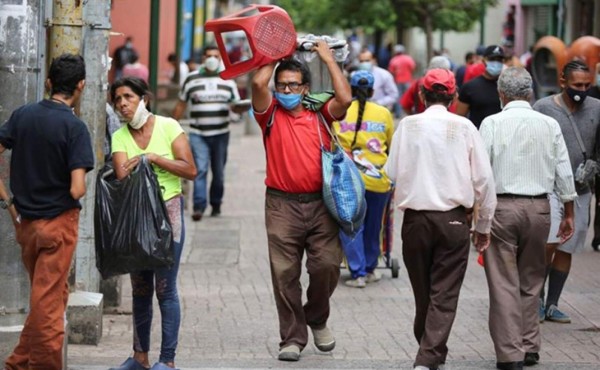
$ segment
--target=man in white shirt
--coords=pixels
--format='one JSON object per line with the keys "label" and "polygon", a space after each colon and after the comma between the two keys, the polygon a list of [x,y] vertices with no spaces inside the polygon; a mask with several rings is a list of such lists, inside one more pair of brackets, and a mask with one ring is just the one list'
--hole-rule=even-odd
{"label": "man in white shirt", "polygon": [[417,370],[437,369],[445,364],[448,350],[446,345],[455,316],[459,293],[467,266],[470,243],[469,233],[471,208],[476,204],[481,206],[475,230],[475,247],[481,252],[489,246],[491,222],[496,204],[495,187],[489,160],[477,129],[468,119],[447,111],[456,94],[456,85],[453,73],[444,69],[431,69],[425,75],[419,94],[426,106],[425,112],[404,118],[400,123],[393,137],[390,153],[385,169],[389,176],[396,184],[396,206],[405,212],[402,229],[403,257],[412,286],[416,305],[414,333],[420,347],[414,365]]}
{"label": "man in white shirt", "polygon": [[498,370],[518,370],[538,363],[541,339],[538,315],[539,293],[543,286],[546,268],[545,259],[545,247],[551,221],[548,194],[555,191],[565,205],[565,211],[558,235],[564,243],[573,233],[573,200],[577,197],[567,147],[559,124],[555,119],[534,111],[529,103],[532,93],[532,77],[523,67],[511,67],[502,72],[498,81],[498,90],[503,111],[484,119],[480,128],[480,132],[490,159],[495,180],[498,202],[491,230],[491,244],[484,254],[484,262],[490,297],[489,322],[490,333],[495,347]]}

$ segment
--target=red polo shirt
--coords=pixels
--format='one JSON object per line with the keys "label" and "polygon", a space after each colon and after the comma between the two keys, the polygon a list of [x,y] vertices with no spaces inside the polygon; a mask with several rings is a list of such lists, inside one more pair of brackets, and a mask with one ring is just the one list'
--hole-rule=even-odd
{"label": "red polo shirt", "polygon": [[[267,167],[267,175],[265,181],[266,186],[290,193],[313,193],[322,191],[322,175],[320,141],[317,129],[321,129],[321,136],[328,149],[331,139],[323,124],[319,122],[317,113],[306,109],[295,116],[278,104],[274,97],[272,102],[266,111],[261,113],[254,112],[255,118],[259,124],[264,135],[267,123],[276,105],[273,124],[268,137],[264,137]],[[321,108],[321,112],[329,125],[335,120],[329,112],[330,100]]]}

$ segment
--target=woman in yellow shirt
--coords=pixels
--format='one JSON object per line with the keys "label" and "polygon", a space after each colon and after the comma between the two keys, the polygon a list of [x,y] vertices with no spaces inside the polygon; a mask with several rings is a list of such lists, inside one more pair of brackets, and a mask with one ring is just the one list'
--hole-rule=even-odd
{"label": "woman in yellow shirt", "polygon": [[367,101],[373,94],[374,75],[367,71],[357,71],[351,77],[350,83],[354,100],[347,112],[345,119],[334,123],[334,129],[343,147],[350,155],[360,172],[365,183],[367,208],[365,220],[363,225],[353,239],[340,231],[340,237],[352,277],[345,284],[352,287],[363,288],[368,283],[379,281],[380,276],[376,271],[382,238],[382,228],[384,216],[392,189],[392,184],[390,180],[382,169],[387,160],[388,153],[394,129],[392,115],[388,109],[380,105]]}
{"label": "woman in yellow shirt", "polygon": [[147,110],[150,94],[147,83],[139,78],[127,77],[116,81],[111,87],[110,94],[113,105],[122,122],[128,123],[115,132],[112,138],[113,165],[118,179],[123,179],[138,165],[141,155],[145,155],[157,176],[173,230],[174,264],[171,268],[143,271],[130,274],[132,287],[134,331],[134,355],[126,360],[122,365],[111,370],[139,370],[151,368],[148,357],[152,316],[152,299],[155,291],[161,312],[162,340],[159,360],[151,369],[156,370],[174,368],[174,360],[180,324],[180,305],[176,286],[177,276],[185,235],[181,178],[193,180],[197,172],[187,137],[178,122],[170,118],[154,115]]}

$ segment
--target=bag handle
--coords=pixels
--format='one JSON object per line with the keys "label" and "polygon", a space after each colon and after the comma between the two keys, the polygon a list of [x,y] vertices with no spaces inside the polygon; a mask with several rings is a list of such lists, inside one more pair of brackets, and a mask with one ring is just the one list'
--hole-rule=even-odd
{"label": "bag handle", "polygon": [[320,128],[319,129],[319,124],[322,123],[331,137],[334,142],[341,148],[343,148],[336,134],[332,131],[331,127],[327,123],[324,117],[320,111],[317,112],[318,118],[317,129],[322,149],[324,149],[324,145]]}
{"label": "bag handle", "polygon": [[574,131],[579,145],[583,155],[585,161],[587,160],[587,156],[586,149],[584,144],[579,130],[574,121],[572,117],[572,113],[568,109],[564,100],[560,94],[556,94],[553,99],[558,106],[561,107],[567,116],[570,123]]}

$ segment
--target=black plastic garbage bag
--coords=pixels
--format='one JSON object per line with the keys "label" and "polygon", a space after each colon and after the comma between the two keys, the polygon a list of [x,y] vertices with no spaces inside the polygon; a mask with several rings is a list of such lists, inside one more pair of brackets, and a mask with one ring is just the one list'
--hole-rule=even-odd
{"label": "black plastic garbage bag", "polygon": [[160,187],[151,166],[144,155],[142,160],[129,176],[121,181],[117,180],[111,164],[107,164],[98,174],[96,185],[95,207],[94,214],[96,265],[103,278],[132,272],[173,266],[172,228],[169,221],[167,210],[161,195]]}

